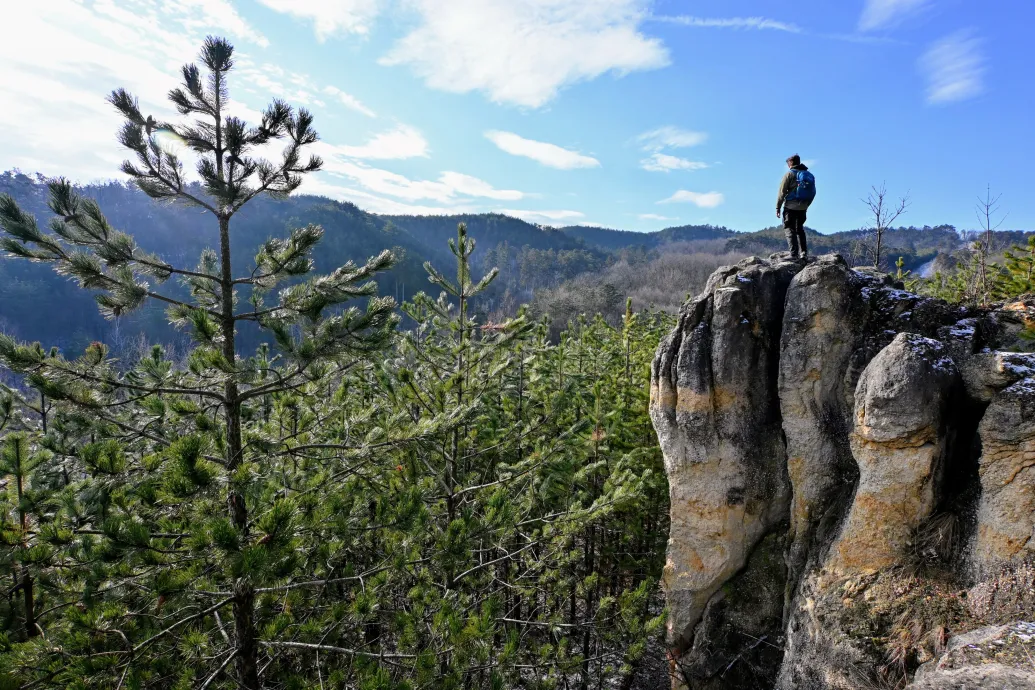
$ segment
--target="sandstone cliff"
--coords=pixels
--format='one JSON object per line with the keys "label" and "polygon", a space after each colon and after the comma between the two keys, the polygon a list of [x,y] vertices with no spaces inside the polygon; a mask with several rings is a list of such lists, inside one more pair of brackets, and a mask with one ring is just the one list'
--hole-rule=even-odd
{"label": "sandstone cliff", "polygon": [[[677,327],[660,345],[652,368],[651,415],[664,453],[671,494],[671,530],[664,581],[670,614],[668,630],[673,687],[807,690],[902,687],[914,679],[918,687],[976,687],[1007,687],[1009,683],[1035,681],[1035,664],[968,662],[957,651],[957,636],[992,625],[1020,625],[1035,618],[1035,594],[1021,586],[1035,552],[1035,356],[1014,351],[1018,334],[1035,309],[966,310],[906,292],[887,275],[851,268],[836,254],[802,264],[776,255],[717,270],[702,293],[683,306]],[[1035,659],[1035,637],[1017,633],[1012,643]]]}

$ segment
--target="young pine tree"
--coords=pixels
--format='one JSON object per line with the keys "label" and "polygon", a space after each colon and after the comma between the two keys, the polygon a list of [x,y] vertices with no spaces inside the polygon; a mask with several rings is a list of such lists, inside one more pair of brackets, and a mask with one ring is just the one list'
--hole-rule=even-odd
{"label": "young pine tree", "polygon": [[1026,246],[1015,245],[1012,249],[1005,252],[1006,274],[1001,287],[1000,296],[1008,298],[1035,294],[1035,234],[1028,238]]}

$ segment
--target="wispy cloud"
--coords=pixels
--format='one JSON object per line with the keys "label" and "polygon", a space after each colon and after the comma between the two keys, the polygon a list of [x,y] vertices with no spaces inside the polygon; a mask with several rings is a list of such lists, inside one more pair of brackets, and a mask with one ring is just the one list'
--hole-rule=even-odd
{"label": "wispy cloud", "polygon": [[366,143],[358,146],[343,145],[333,146],[321,143],[321,154],[334,153],[353,158],[385,160],[392,159],[403,159],[428,156],[428,143],[420,131],[411,126],[401,124],[390,130],[377,134]]}
{"label": "wispy cloud", "polygon": [[714,208],[724,203],[725,199],[723,194],[718,192],[712,192],[702,193],[684,190],[679,190],[670,197],[660,201],[657,203],[690,203],[695,205],[700,208]]}
{"label": "wispy cloud", "polygon": [[382,59],[381,64],[407,66],[431,88],[456,93],[482,91],[494,102],[537,108],[552,100],[563,87],[610,73],[621,75],[634,71],[656,69],[670,64],[668,52],[659,39],[648,37],[638,30],[644,16],[644,0],[598,0],[590,4],[580,0],[406,0],[403,4],[418,13],[419,26],[399,40]]}
{"label": "wispy cloud", "polygon": [[657,172],[669,172],[679,170],[701,170],[709,167],[707,163],[687,159],[658,152],[654,152],[649,158],[641,160],[641,168],[648,171]]}
{"label": "wispy cloud", "polygon": [[930,4],[932,0],[867,0],[859,21],[859,30],[868,31],[891,27],[922,10]]}
{"label": "wispy cloud", "polygon": [[658,16],[652,17],[653,21],[703,28],[723,28],[755,30],[773,30],[794,33],[801,33],[802,29],[795,24],[761,17],[706,18],[684,15],[677,16]]}
{"label": "wispy cloud", "polygon": [[336,184],[321,176],[308,176],[300,189],[300,193],[318,195],[356,204],[365,210],[374,213],[390,215],[444,215],[480,212],[479,208],[466,201],[450,202],[443,206],[411,203],[390,198],[369,192],[361,188]]}
{"label": "wispy cloud", "polygon": [[919,60],[919,69],[927,80],[926,101],[932,105],[942,105],[969,99],[978,95],[984,90],[985,58],[981,50],[982,41],[972,31],[964,30],[955,33],[933,43]]}
{"label": "wispy cloud", "polygon": [[511,209],[502,209],[499,213],[515,217],[530,223],[535,223],[547,225],[564,225],[573,224],[578,219],[582,218],[586,215],[582,212],[571,210],[533,210]]}
{"label": "wispy cloud", "polygon": [[678,220],[674,217],[669,217],[657,214],[650,213],[638,214],[638,219],[645,220],[665,221]]}
{"label": "wispy cloud", "polygon": [[707,140],[707,133],[691,131],[672,126],[663,126],[639,135],[637,141],[645,151],[660,151],[666,148],[683,148],[696,146],[701,144]]}
{"label": "wispy cloud", "polygon": [[326,94],[332,96],[348,108],[361,113],[369,117],[376,117],[376,113],[366,106],[357,98],[341,90],[334,86],[327,86],[322,90]]}
{"label": "wispy cloud", "polygon": [[579,168],[599,167],[600,163],[597,159],[553,144],[524,138],[514,133],[494,130],[486,131],[485,136],[503,151],[510,154],[529,158],[549,167],[565,170]]}
{"label": "wispy cloud", "polygon": [[275,11],[287,14],[301,20],[312,22],[317,39],[322,42],[337,34],[367,34],[383,3],[378,0],[257,0],[262,4]]}
{"label": "wispy cloud", "polygon": [[324,158],[324,170],[332,177],[349,180],[370,194],[393,197],[408,202],[427,200],[444,204],[452,204],[465,197],[513,201],[523,199],[526,195],[518,190],[497,189],[489,183],[473,176],[451,171],[442,172],[437,180],[411,179],[404,175],[372,166],[342,154],[339,147],[325,147],[316,149]]}
{"label": "wispy cloud", "polygon": [[446,171],[440,177],[440,182],[451,187],[455,194],[499,200],[520,200],[526,196],[523,192],[516,190],[499,190],[481,179],[461,173]]}

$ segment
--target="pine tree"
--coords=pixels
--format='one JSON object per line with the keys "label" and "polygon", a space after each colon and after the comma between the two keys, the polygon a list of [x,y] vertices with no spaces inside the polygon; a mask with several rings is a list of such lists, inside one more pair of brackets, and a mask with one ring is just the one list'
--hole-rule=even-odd
{"label": "pine tree", "polygon": [[[184,121],[166,124],[144,114],[128,92],[116,89],[108,99],[126,120],[118,139],[134,156],[121,170],[151,198],[198,207],[211,216],[217,250],[204,252],[196,268],[178,267],[140,248],[131,235],[111,227],[96,202],[81,197],[71,183],[60,179],[48,185],[53,221],[45,231],[8,196],[0,197],[1,246],[9,255],[49,264],[93,292],[103,314],[114,319],[154,300],[168,305],[169,319],[190,331],[197,345],[183,367],[173,365],[157,349],[130,371],[122,371],[102,345],[91,346],[80,358],[47,357],[37,348],[0,336],[0,362],[22,375],[47,398],[90,413],[94,424],[75,450],[85,472],[74,478],[63,520],[76,530],[79,577],[87,591],[82,611],[65,619],[72,644],[48,655],[40,645],[25,651],[49,659],[37,673],[38,682],[78,684],[92,677],[104,684],[147,684],[163,674],[176,674],[186,686],[211,683],[233,663],[238,687],[255,690],[261,686],[259,660],[265,615],[256,602],[262,583],[280,578],[297,566],[291,532],[298,506],[264,471],[265,462],[291,453],[283,447],[290,435],[245,434],[245,422],[272,399],[314,386],[388,344],[395,323],[392,300],[371,298],[366,310],[337,308],[348,300],[373,296],[376,286],[366,280],[393,262],[388,251],[359,267],[349,263],[326,276],[306,279],[322,229],[312,225],[292,230],[286,239],[271,239],[260,249],[250,270],[236,274],[231,261],[231,225],[237,213],[258,195],[287,196],[322,165],[319,157],[302,155],[317,139],[310,113],[274,100],[255,127],[227,114],[234,48],[225,40],[209,37],[201,50],[200,63],[182,68],[182,85],[168,95]],[[284,364],[272,372],[263,358],[240,358],[235,339],[239,324],[255,323],[273,337]],[[170,141],[194,155],[200,184],[188,182],[178,153]],[[283,140],[283,157],[276,163],[252,156],[256,147]],[[278,282],[291,281],[267,306],[265,299]],[[188,624],[205,621],[215,638]],[[176,277],[184,289],[158,287]],[[248,296],[249,308],[239,309],[238,297]]]}

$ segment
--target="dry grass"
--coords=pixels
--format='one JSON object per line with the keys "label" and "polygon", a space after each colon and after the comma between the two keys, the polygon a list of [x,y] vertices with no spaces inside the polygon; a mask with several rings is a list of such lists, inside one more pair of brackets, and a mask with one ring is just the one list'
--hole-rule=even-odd
{"label": "dry grass", "polygon": [[955,513],[945,512],[933,516],[921,524],[912,534],[913,561],[911,565],[917,569],[917,574],[924,574],[928,569],[944,567],[955,562],[960,555],[962,544],[959,518]]}
{"label": "dry grass", "polygon": [[874,682],[886,688],[903,688],[919,665],[936,658],[944,652],[949,637],[979,627],[980,621],[969,612],[965,593],[954,577],[946,570],[929,567],[927,575],[920,578],[911,568],[899,568],[864,577],[847,580],[831,594],[842,597],[841,607],[830,601],[827,605],[836,611],[836,625],[854,644],[867,651],[880,673]]}

